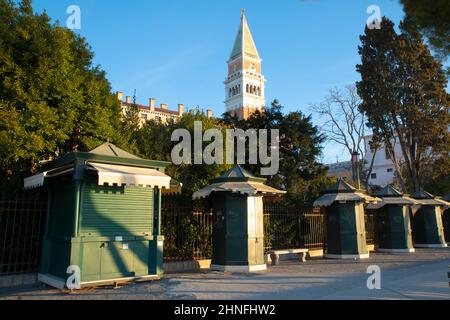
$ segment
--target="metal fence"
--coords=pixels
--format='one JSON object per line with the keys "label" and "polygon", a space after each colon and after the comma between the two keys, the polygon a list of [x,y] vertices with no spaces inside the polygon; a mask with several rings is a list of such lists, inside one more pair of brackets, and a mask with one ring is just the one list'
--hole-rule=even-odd
{"label": "metal fence", "polygon": [[318,208],[306,207],[287,207],[281,203],[264,203],[264,210],[265,249],[267,252],[273,249],[290,249],[297,248],[322,249],[324,245],[326,233],[325,222],[325,216],[322,210]]}
{"label": "metal fence", "polygon": [[45,195],[40,193],[25,192],[15,195],[15,200],[7,199],[4,197],[0,197],[0,274],[8,274],[36,272],[38,268],[42,241],[44,230],[46,207],[46,199]]}
{"label": "metal fence", "polygon": [[212,213],[207,202],[202,200],[198,201],[192,201],[191,199],[180,196],[172,195],[165,196],[162,202],[162,232],[165,237],[164,248],[164,259],[166,262],[173,261],[209,259],[212,257]]}
{"label": "metal fence", "polygon": [[377,230],[377,225],[376,214],[377,213],[372,210],[366,210],[365,215],[365,219],[366,239],[366,243],[369,245],[375,245],[378,243]]}

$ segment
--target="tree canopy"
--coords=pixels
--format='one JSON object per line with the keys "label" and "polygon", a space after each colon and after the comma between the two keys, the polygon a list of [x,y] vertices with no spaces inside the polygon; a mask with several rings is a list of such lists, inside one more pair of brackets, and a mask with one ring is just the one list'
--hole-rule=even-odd
{"label": "tree canopy", "polygon": [[448,0],[435,0],[431,1],[427,0],[401,0],[406,14],[406,19],[416,24],[418,28],[424,36],[426,36],[430,44],[436,51],[440,59],[445,60],[447,59],[450,53],[450,4]]}
{"label": "tree canopy", "polygon": [[[426,171],[431,168],[430,162],[443,157],[448,157],[449,149],[449,135],[448,131],[449,117],[449,97],[446,91],[447,82],[441,64],[434,59],[420,34],[412,23],[400,23],[400,35],[395,32],[393,22],[383,17],[380,30],[366,28],[365,34],[361,36],[362,44],[359,48],[362,63],[357,66],[357,70],[361,75],[361,81],[357,82],[358,93],[363,100],[360,106],[361,111],[365,113],[368,119],[368,125],[377,137],[381,138],[394,165],[404,192],[408,191],[405,180],[409,180],[412,191],[416,191],[423,186]],[[399,144],[402,151],[401,155],[395,154],[395,144]],[[448,166],[444,171],[449,172]]]}
{"label": "tree canopy", "polygon": [[34,13],[30,0],[25,0],[17,4],[9,0],[0,0],[0,77],[0,158],[1,170],[0,175],[2,183],[17,185],[22,177],[34,171],[39,161],[48,160],[73,150],[89,150],[108,140],[112,141],[119,140],[120,110],[117,101],[111,93],[111,89],[104,72],[97,66],[93,65],[93,53],[85,39],[56,23],[52,23],[46,13],[38,14]]}

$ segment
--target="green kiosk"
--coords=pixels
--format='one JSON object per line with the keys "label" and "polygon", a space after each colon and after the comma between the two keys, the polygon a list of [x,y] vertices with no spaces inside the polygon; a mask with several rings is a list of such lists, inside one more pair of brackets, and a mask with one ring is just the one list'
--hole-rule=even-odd
{"label": "green kiosk", "polygon": [[374,210],[377,215],[377,223],[379,243],[379,252],[398,253],[411,253],[415,252],[412,239],[412,232],[410,220],[410,206],[416,204],[416,201],[404,195],[389,185],[377,192],[373,195],[383,200],[380,202],[372,203],[367,206],[367,210]]}
{"label": "green kiosk", "polygon": [[442,217],[444,208],[450,205],[450,203],[438,198],[423,190],[420,190],[411,197],[417,200],[417,205],[413,209],[413,213],[415,210],[413,221],[413,226],[415,247],[420,248],[429,248],[448,247],[444,237],[444,230]]}
{"label": "green kiosk", "polygon": [[364,208],[364,204],[379,201],[379,199],[369,196],[359,191],[342,179],[340,179],[337,183],[325,191],[321,197],[314,202],[314,206],[321,207],[326,207],[326,217],[327,237],[325,257],[333,259],[364,259],[369,258],[369,253],[367,248],[366,239]]}
{"label": "green kiosk", "polygon": [[164,238],[161,234],[161,189],[170,187],[170,177],[163,173],[169,163],[141,159],[120,149],[113,144],[107,143],[90,152],[74,152],[44,164],[42,173],[26,179],[24,183],[25,188],[34,188],[44,186],[48,191],[48,207],[40,268],[38,277],[39,281],[60,289],[68,288],[73,289],[133,281],[142,281],[156,279],[163,273],[163,242]]}
{"label": "green kiosk", "polygon": [[264,255],[263,201],[263,195],[277,195],[286,193],[263,184],[267,180],[255,177],[238,165],[217,179],[213,180],[212,184],[193,194],[194,199],[210,197],[213,210],[213,253],[211,269],[216,271],[249,272],[267,270]]}
{"label": "green kiosk", "polygon": [[[444,211],[443,218],[444,231],[445,235],[445,239],[448,245],[450,244],[450,205],[448,206],[446,206]],[[450,194],[448,194],[442,198],[444,200],[450,203]]]}

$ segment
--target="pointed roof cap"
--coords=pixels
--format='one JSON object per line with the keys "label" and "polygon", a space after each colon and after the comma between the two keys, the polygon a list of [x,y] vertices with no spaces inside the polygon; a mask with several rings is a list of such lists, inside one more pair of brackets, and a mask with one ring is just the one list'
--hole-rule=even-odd
{"label": "pointed roof cap", "polygon": [[418,190],[420,191],[415,192],[412,196],[412,198],[417,199],[435,199],[435,196],[429,193],[422,189]]}
{"label": "pointed roof cap", "polygon": [[236,166],[222,174],[219,178],[215,179],[211,182],[214,182],[212,183],[229,181],[238,182],[253,181],[264,182],[267,180],[263,178],[261,178],[255,177],[255,176],[240,166],[240,165],[236,165]]}
{"label": "pointed roof cap", "polygon": [[338,182],[333,185],[327,189],[323,192],[324,194],[333,193],[353,193],[357,192],[357,189],[352,186],[344,180],[343,179],[339,179]]}
{"label": "pointed roof cap", "polygon": [[121,149],[115,145],[111,143],[107,142],[89,152],[89,153],[107,156],[131,159],[142,159],[132,154]]}
{"label": "pointed roof cap", "polygon": [[375,193],[374,195],[378,197],[402,197],[403,195],[403,194],[390,185],[387,185],[387,186]]}
{"label": "pointed roof cap", "polygon": [[352,186],[342,179],[338,179],[340,180],[335,184],[323,192],[321,197],[314,202],[314,206],[321,207],[325,207],[329,206],[333,203],[339,201],[351,201],[369,203],[375,203],[381,201],[379,198],[370,196],[358,190]]}
{"label": "pointed roof cap", "polygon": [[227,192],[238,193],[250,196],[257,194],[276,195],[285,194],[286,191],[279,190],[264,184],[266,179],[256,177],[238,165],[222,174],[218,179],[211,180],[211,184],[198,191],[193,194],[193,199],[197,199],[206,197],[215,192]]}
{"label": "pointed roof cap", "polygon": [[248,25],[245,14],[245,9],[242,9],[242,14],[241,23],[239,27],[238,33],[236,37],[230,58],[230,60],[235,58],[240,55],[246,55],[255,58],[259,58],[259,55]]}

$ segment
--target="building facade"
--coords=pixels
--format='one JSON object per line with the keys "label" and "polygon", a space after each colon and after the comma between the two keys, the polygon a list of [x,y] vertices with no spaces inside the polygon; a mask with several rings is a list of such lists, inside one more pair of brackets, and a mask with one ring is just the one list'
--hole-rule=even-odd
{"label": "building facade", "polygon": [[[185,113],[185,104],[178,104],[178,110],[169,110],[167,104],[162,104],[158,107],[156,107],[156,100],[150,97],[148,105],[137,104],[139,112],[139,117],[142,125],[147,121],[154,120],[161,123],[166,123],[171,120],[176,121]],[[123,92],[117,92],[117,98],[121,104],[121,108],[122,114],[126,114],[133,103],[130,96],[126,97],[125,102],[123,99]],[[212,110],[208,109],[206,114],[210,119],[213,115]]]}
{"label": "building facade", "polygon": [[[373,166],[371,174],[369,178],[369,184],[384,187],[388,185],[393,184],[395,180],[395,168],[393,163],[389,156],[387,150],[383,144],[376,152]],[[364,136],[365,150],[365,156],[364,160],[366,169],[369,169],[372,159],[374,154],[370,147],[370,143],[372,139],[372,135]],[[394,142],[394,149],[396,158],[401,162],[403,157],[401,148],[399,144]]]}
{"label": "building facade", "polygon": [[230,58],[227,62],[228,66],[228,75],[224,83],[226,98],[225,102],[226,106],[226,111],[237,116],[240,119],[248,119],[256,110],[263,111],[265,106],[265,79],[262,73],[261,66],[262,60],[260,57],[249,28],[244,11],[243,9],[240,25]]}

